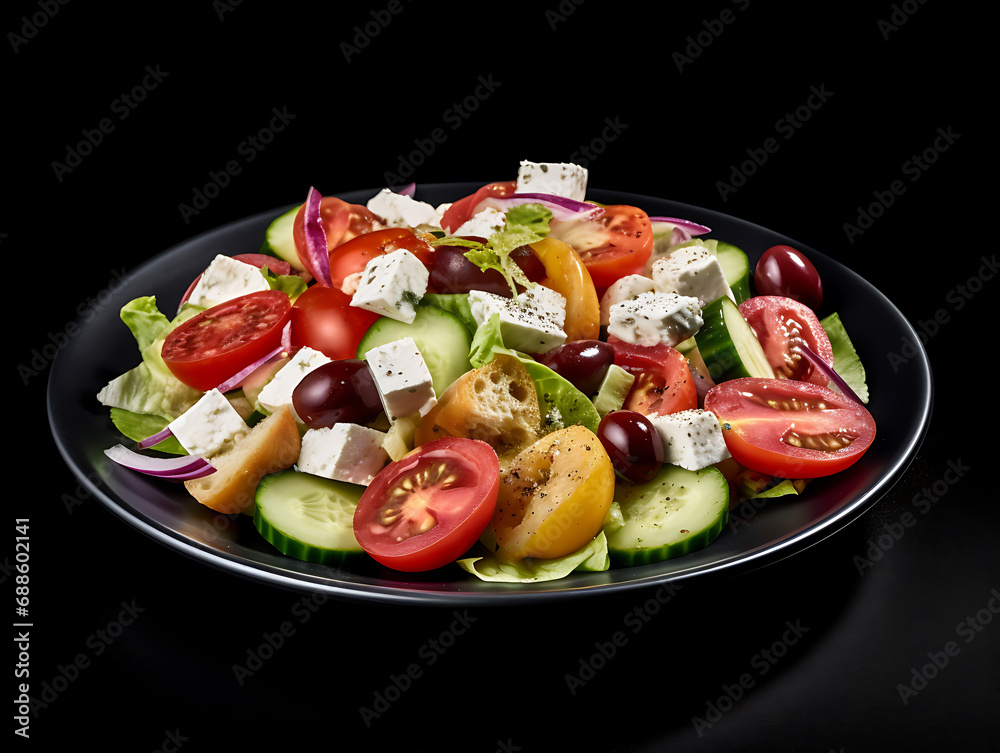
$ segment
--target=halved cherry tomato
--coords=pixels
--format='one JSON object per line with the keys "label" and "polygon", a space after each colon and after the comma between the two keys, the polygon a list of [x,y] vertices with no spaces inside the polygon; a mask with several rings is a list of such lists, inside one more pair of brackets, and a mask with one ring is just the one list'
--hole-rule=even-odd
{"label": "halved cherry tomato", "polygon": [[330,273],[333,286],[353,295],[353,289],[345,289],[344,285],[352,276],[363,272],[367,263],[373,258],[397,249],[410,250],[428,269],[432,266],[435,252],[427,241],[419,237],[410,228],[388,228],[367,232],[344,242],[330,252]]}
{"label": "halved cherry tomato", "polygon": [[442,215],[442,228],[448,232],[453,232],[485,207],[484,202],[490,198],[502,198],[516,192],[516,181],[507,181],[490,183],[482,187],[475,192],[452,203]]}
{"label": "halved cherry tomato", "polygon": [[842,471],[861,458],[877,434],[874,419],[864,406],[826,387],[788,379],[739,378],[720,383],[706,394],[704,406],[718,417],[728,449],[735,460],[747,468],[776,477],[798,479],[822,477]]}
{"label": "halved cherry tomato", "polygon": [[577,252],[565,242],[549,237],[530,246],[544,267],[546,276],[540,283],[566,297],[566,316],[564,326],[568,341],[599,339],[600,331],[600,304],[596,290],[585,265]]}
{"label": "halved cherry tomato", "polygon": [[330,358],[336,360],[355,358],[358,345],[364,334],[379,317],[377,313],[351,306],[351,296],[336,288],[313,285],[299,296],[291,308],[291,340],[294,347],[308,346],[323,353]]}
{"label": "halved cherry tomato", "polygon": [[640,273],[653,252],[653,235],[650,218],[644,210],[628,205],[609,205],[604,208],[602,213],[591,219],[563,220],[553,220],[550,224],[550,237],[569,243],[579,254],[587,268],[595,286],[599,289],[605,289],[623,276]]}
{"label": "halved cherry tomato", "polygon": [[270,352],[280,345],[282,331],[291,314],[291,304],[287,294],[277,291],[262,291],[243,295],[203,311],[182,323],[167,335],[161,349],[161,356],[169,369],[180,381],[198,390],[208,391]]}
{"label": "halved cherry tomato", "polygon": [[431,570],[450,564],[467,552],[489,524],[495,507],[499,484],[499,468],[497,456],[486,442],[465,438],[445,437],[421,446],[385,467],[374,479],[362,495],[354,515],[354,532],[359,545],[378,562],[399,571],[416,572]]}
{"label": "halved cherry tomato", "polygon": [[[335,197],[322,197],[320,204],[320,215],[325,231],[328,251],[357,236],[371,231],[381,225],[381,219],[362,205],[352,204]],[[304,257],[306,248],[305,233],[304,203],[299,209],[295,217],[293,227],[293,239],[300,257]]]}
{"label": "halved cherry tomato", "polygon": [[610,458],[596,435],[581,425],[572,425],[545,436],[518,454],[504,477],[498,497],[492,525],[497,542],[513,559],[525,557],[554,558],[571,554],[587,544],[600,530],[614,497],[615,474]]}
{"label": "halved cherry tomato", "polygon": [[795,350],[797,345],[804,344],[828,364],[833,364],[833,352],[830,340],[815,314],[809,307],[793,299],[780,296],[754,296],[743,302],[739,307],[740,312],[753,330],[762,346],[768,361],[777,377],[811,382],[824,386],[828,385],[829,378],[813,366],[811,361]]}
{"label": "halved cherry tomato", "polygon": [[686,359],[679,351],[664,344],[649,346],[634,345],[609,335],[608,340],[615,352],[614,363],[634,375],[636,379],[625,401],[624,408],[646,415],[665,415],[698,407],[697,386],[691,375]]}

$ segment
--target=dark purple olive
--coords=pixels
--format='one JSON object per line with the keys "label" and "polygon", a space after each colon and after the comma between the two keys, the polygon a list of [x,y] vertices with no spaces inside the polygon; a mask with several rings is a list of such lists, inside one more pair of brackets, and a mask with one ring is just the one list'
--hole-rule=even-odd
{"label": "dark purple olive", "polygon": [[305,375],[293,390],[292,402],[295,412],[310,429],[328,427],[339,422],[365,424],[375,419],[383,409],[381,398],[366,362],[354,359],[330,361]]}
{"label": "dark purple olive", "polygon": [[645,483],[653,479],[661,469],[663,461],[663,448],[661,439],[655,428],[648,418],[642,414],[627,409],[609,412],[602,420],[598,429],[597,435],[608,454],[617,473],[628,481],[638,484]]}
{"label": "dark purple olive", "polygon": [[[480,290],[510,298],[512,294],[509,285],[501,273],[494,269],[483,270],[465,257],[466,247],[441,245],[435,249],[434,262],[429,275],[429,287],[440,293],[466,293],[472,290]],[[528,279],[536,282],[545,276],[544,268],[538,259],[528,247],[521,247],[511,252],[511,257],[524,272]]]}
{"label": "dark purple olive", "polygon": [[586,395],[591,396],[597,392],[609,368],[613,364],[615,352],[613,347],[605,342],[597,340],[580,340],[561,345],[537,356],[536,360],[548,367],[570,382]]}
{"label": "dark purple olive", "polygon": [[778,245],[767,249],[761,257],[755,269],[754,284],[758,295],[790,297],[815,311],[819,309],[823,295],[821,279],[814,265],[798,250],[786,245]]}

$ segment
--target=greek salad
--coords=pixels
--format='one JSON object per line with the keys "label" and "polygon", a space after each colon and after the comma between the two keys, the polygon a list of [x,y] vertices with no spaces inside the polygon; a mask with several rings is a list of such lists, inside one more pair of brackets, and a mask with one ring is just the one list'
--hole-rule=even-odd
{"label": "greek salad", "polygon": [[651,216],[641,207],[588,200],[588,171],[577,164],[521,162],[513,175],[442,206],[420,201],[414,186],[378,191],[362,206],[310,189],[303,202],[273,220],[253,253],[216,255],[186,290],[176,311],[164,311],[152,295],[125,304],[120,317],[136,339],[141,361],[97,394],[123,440],[105,452],[116,464],[184,486],[193,500],[223,514],[251,516],[261,536],[288,557],[340,567],[364,560],[403,573],[458,567],[482,581],[531,582],[679,557],[711,544],[725,526],[730,508],[747,498],[802,494],[810,480],[837,473],[859,460],[875,438],[863,366],[836,312],[819,319],[823,283],[809,259],[791,246],[772,246],[752,269],[746,253],[687,218]]}

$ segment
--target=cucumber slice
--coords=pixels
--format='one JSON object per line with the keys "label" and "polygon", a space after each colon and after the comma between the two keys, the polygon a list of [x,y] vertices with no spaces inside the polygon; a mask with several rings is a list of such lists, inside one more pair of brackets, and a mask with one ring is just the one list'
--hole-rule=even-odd
{"label": "cucumber slice", "polygon": [[592,398],[593,405],[601,418],[613,411],[621,409],[635,381],[635,376],[617,364],[611,364],[597,392]]}
{"label": "cucumber slice", "polygon": [[664,465],[656,478],[644,484],[620,484],[616,485],[615,500],[621,508],[623,524],[607,533],[609,553],[613,566],[641,565],[678,557],[707,546],[718,536],[728,520],[729,488],[724,475],[713,465],[695,472],[671,465]]}
{"label": "cucumber slice", "polygon": [[321,564],[340,564],[363,551],[357,542],[353,530],[354,512],[364,489],[360,486],[331,480],[292,469],[288,469],[263,477],[256,490],[254,521],[256,527],[263,537],[282,553],[300,560]]}
{"label": "cucumber slice", "polygon": [[716,255],[725,277],[736,299],[736,303],[740,304],[751,296],[750,287],[750,267],[747,255],[739,248],[731,244],[716,240]]}
{"label": "cucumber slice", "polygon": [[297,250],[294,242],[293,229],[295,217],[300,207],[296,206],[289,210],[272,221],[265,232],[265,240],[259,252],[282,259],[290,264],[294,270],[304,271],[305,267],[299,258]]}
{"label": "cucumber slice", "polygon": [[468,358],[473,338],[468,329],[457,316],[434,306],[418,304],[415,308],[416,314],[413,323],[407,323],[386,317],[379,317],[360,340],[357,352],[357,359],[365,360],[365,353],[376,347],[408,337],[413,339],[425,362],[431,375],[436,395],[440,397],[446,388],[460,376],[472,368]]}
{"label": "cucumber slice", "polygon": [[730,379],[745,377],[759,377],[774,378],[774,373],[754,332],[744,319],[735,303],[727,296],[723,296],[706,305],[702,311],[704,323],[695,338],[698,349],[712,379],[717,383]]}

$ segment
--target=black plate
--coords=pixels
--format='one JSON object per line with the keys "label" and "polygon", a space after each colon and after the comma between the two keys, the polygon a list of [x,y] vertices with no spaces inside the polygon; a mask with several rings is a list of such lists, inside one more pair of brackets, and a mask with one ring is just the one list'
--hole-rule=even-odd
{"label": "black plate", "polygon": [[[49,421],[57,446],[70,468],[86,487],[113,512],[159,542],[223,570],[284,587],[322,592],[337,597],[402,603],[485,605],[521,603],[539,599],[567,598],[662,585],[670,581],[745,571],[788,557],[835,533],[874,505],[906,469],[927,431],[932,403],[932,382],[928,360],[913,329],[894,305],[862,277],[819,252],[769,230],[728,216],[671,201],[623,193],[593,190],[590,198],[606,203],[626,203],[642,207],[652,215],[683,217],[712,227],[711,236],[742,247],[754,265],[762,252],[774,244],[791,244],[807,254],[822,275],[825,300],[820,315],[838,311],[867,369],[871,411],[878,425],[877,439],[860,462],[837,476],[813,481],[801,497],[784,497],[756,507],[746,503],[734,510],[729,524],[714,543],[704,550],[655,565],[576,574],[561,580],[535,584],[498,584],[482,582],[456,567],[412,576],[365,564],[351,570],[312,565],[281,555],[259,536],[248,517],[229,518],[199,505],[180,487],[117,467],[104,456],[104,449],[123,440],[95,396],[107,382],[139,363],[134,340],[117,315],[122,305],[139,296],[154,295],[165,314],[175,309],[186,287],[217,253],[234,254],[258,251],[268,223],[286,208],[255,215],[184,242],[136,269],[89,322],[80,322],[80,334],[69,342],[53,363],[48,388]],[[435,204],[462,197],[480,186],[472,183],[419,186],[416,197]],[[341,194],[346,201],[364,204],[377,189]]]}

